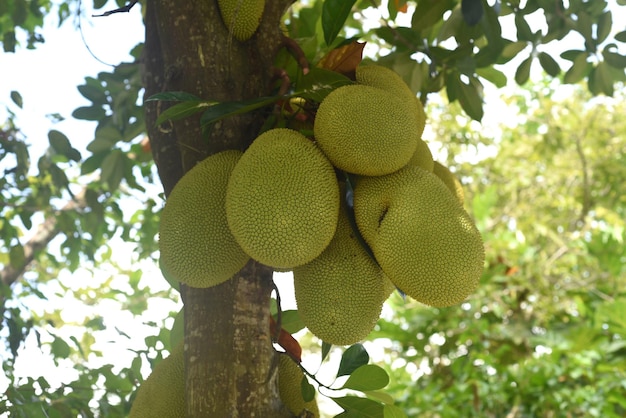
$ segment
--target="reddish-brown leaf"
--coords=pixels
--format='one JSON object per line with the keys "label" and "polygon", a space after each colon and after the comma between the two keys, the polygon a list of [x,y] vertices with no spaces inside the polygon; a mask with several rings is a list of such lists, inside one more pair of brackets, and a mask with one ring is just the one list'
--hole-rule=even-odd
{"label": "reddish-brown leaf", "polygon": [[361,63],[363,51],[365,44],[366,43],[354,41],[354,42],[332,50],[319,61],[318,66],[319,67],[340,73],[354,80],[356,67]]}
{"label": "reddish-brown leaf", "polygon": [[[301,362],[302,349],[300,345],[296,339],[290,334],[288,332],[281,328],[276,343],[280,345],[284,349],[286,353],[299,363]],[[270,314],[270,333],[273,339],[277,333],[277,325],[273,317]]]}

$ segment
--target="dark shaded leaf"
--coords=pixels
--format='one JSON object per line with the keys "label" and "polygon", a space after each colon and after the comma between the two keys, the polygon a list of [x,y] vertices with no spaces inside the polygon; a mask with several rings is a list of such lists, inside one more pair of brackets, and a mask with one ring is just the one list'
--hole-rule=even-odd
{"label": "dark shaded leaf", "polygon": [[482,0],[461,0],[461,10],[464,21],[470,26],[474,26],[482,19],[484,12]]}
{"label": "dark shaded leaf", "polygon": [[354,83],[345,76],[337,72],[329,70],[323,68],[313,67],[307,75],[303,76],[297,86],[299,92],[295,93],[296,96],[302,97],[319,103],[331,92],[337,88],[346,85]]}
{"label": "dark shaded leaf", "polygon": [[101,107],[93,106],[88,107],[79,107],[73,111],[72,116],[77,119],[87,120],[94,121],[98,121],[104,118],[106,114],[105,110]]}
{"label": "dark shaded leaf", "polygon": [[587,75],[591,69],[591,64],[587,60],[587,54],[584,52],[580,52],[574,60],[572,65],[565,74],[563,80],[565,83],[572,84],[576,83],[583,79]]}
{"label": "dark shaded leaf", "polygon": [[225,118],[241,114],[244,114],[252,111],[272,104],[281,99],[281,97],[262,97],[260,98],[239,102],[225,102],[216,104],[208,108],[203,114],[201,120],[201,126],[205,128],[214,123]]}
{"label": "dark shaded leaf", "polygon": [[338,377],[351,374],[355,370],[360,367],[368,363],[369,359],[369,356],[363,345],[358,343],[351,346],[344,352],[342,356],[337,374],[337,378]]}
{"label": "dark shaded leaf", "polygon": [[560,68],[557,62],[550,55],[545,52],[540,52],[538,56],[539,62],[542,67],[550,76],[555,77],[560,73]]}
{"label": "dark shaded leaf", "polygon": [[22,97],[19,92],[15,91],[11,91],[10,94],[11,100],[20,108],[22,108],[23,104],[23,100]]}
{"label": "dark shaded leaf", "polygon": [[167,121],[175,121],[192,115],[200,112],[211,106],[215,105],[215,102],[195,101],[184,101],[184,102],[174,105],[168,108],[159,115],[155,123],[157,126]]}
{"label": "dark shaded leaf", "polygon": [[346,20],[356,0],[326,0],[323,4],[322,15],[321,19],[322,23],[322,27],[326,44],[329,45],[333,42],[343,27]]}
{"label": "dark shaded leaf", "polygon": [[612,27],[612,14],[610,10],[609,9],[598,18],[597,24],[596,37],[596,42],[599,44],[603,42],[609,35],[611,31]]}
{"label": "dark shaded leaf", "polygon": [[533,57],[531,55],[523,61],[518,67],[515,74],[515,79],[518,85],[523,85],[528,81],[532,64]]}
{"label": "dark shaded leaf", "polygon": [[413,15],[411,25],[414,30],[418,31],[422,31],[431,27],[441,20],[445,12],[453,8],[456,4],[456,2],[452,0],[424,0],[418,2],[416,9]]}
{"label": "dark shaded leaf", "polygon": [[481,92],[482,87],[477,79],[471,78],[469,84],[466,84],[458,80],[458,99],[464,111],[473,119],[479,121],[483,118],[483,110]]}
{"label": "dark shaded leaf", "polygon": [[332,348],[332,344],[326,343],[327,342],[322,342],[321,358],[321,362],[323,362],[325,360],[329,353],[331,348]]}

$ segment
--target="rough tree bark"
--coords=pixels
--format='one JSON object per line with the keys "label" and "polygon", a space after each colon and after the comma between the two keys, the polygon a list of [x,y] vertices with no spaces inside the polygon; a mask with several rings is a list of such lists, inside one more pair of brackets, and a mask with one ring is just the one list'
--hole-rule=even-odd
{"label": "rough tree bark", "polygon": [[[182,288],[182,295],[185,308],[185,353],[187,408],[187,417],[288,417],[278,399],[272,364],[274,356],[268,323],[272,270],[251,261],[240,273],[224,284],[210,289]],[[146,1],[146,38],[144,54],[146,98],[163,91],[184,91],[208,100],[231,101],[264,96],[270,94],[272,61],[281,44],[279,21],[290,1],[267,1],[260,29],[251,40],[241,43],[232,38],[222,22],[215,0],[175,2],[164,0]],[[227,149],[246,149],[263,122],[259,114],[227,119],[213,127],[207,139],[202,136],[198,118],[189,118],[156,128],[155,121],[165,105],[147,101],[145,109],[147,126],[153,153],[166,194],[170,192],[182,174],[208,155]]]}

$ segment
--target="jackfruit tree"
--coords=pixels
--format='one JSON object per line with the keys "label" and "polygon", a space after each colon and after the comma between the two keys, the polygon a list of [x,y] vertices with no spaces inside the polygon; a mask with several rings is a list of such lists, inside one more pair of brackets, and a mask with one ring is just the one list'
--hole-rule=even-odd
{"label": "jackfruit tree", "polygon": [[[370,361],[363,341],[386,330],[377,320],[386,305],[426,314],[434,325],[440,312],[462,315],[482,286],[485,262],[493,263],[492,245],[480,236],[487,226],[474,220],[481,201],[474,193],[481,179],[459,174],[454,159],[442,160],[442,150],[452,154],[464,138],[448,133],[430,141],[423,132],[454,116],[450,108],[478,122],[484,118],[487,86],[504,87],[510,79],[524,86],[537,69],[566,84],[584,81],[590,93],[612,95],[616,84],[624,81],[624,33],[614,25],[623,9],[603,1],[517,1],[489,2],[480,0],[357,2],[353,0],[273,1],[250,0],[94,2],[99,19],[120,19],[120,12],[140,13],[146,39],[131,52],[132,60],[88,77],[78,90],[90,104],[74,110],[73,118],[98,123],[92,142],[71,139],[55,128],[48,133],[49,148],[31,168],[28,142],[14,123],[25,99],[16,91],[11,91],[12,108],[0,136],[3,164],[0,248],[0,307],[9,359],[2,364],[11,385],[0,398],[0,415],[6,410],[13,416],[78,416],[128,416],[154,416],[168,395],[178,405],[172,416],[317,416],[315,400],[331,399],[345,416],[410,416],[412,409],[401,392],[395,390],[396,399],[381,391],[390,383],[389,373]],[[69,323],[60,310],[42,314],[31,299],[41,302],[51,295],[70,293],[86,307],[112,301],[135,317],[150,306],[141,267],[126,269],[114,263],[114,240],[132,243],[136,259],[152,262],[171,285],[160,298],[180,300],[185,308],[173,320],[151,326],[158,329],[127,367],[96,367],[83,361],[100,355],[91,333],[69,337],[59,330]],[[6,53],[43,43],[43,21],[53,14],[62,23],[72,16],[90,19],[73,0],[59,2],[18,0],[0,6],[0,40]],[[31,331],[56,361],[73,359],[78,379],[60,387],[13,372]],[[123,290],[106,281],[87,290],[65,283],[63,274],[108,264],[129,279]],[[292,335],[307,327],[304,348],[321,351],[323,360],[342,352],[333,384],[303,366],[300,343]],[[298,310],[282,311],[273,273],[293,270]],[[84,319],[87,330],[109,329],[106,316]],[[444,91],[448,106],[429,114],[429,102],[437,100]],[[164,389],[159,379],[177,381],[167,394],[146,402]],[[130,216],[122,202],[138,201],[142,206]],[[558,42],[570,34],[581,35],[575,46]],[[594,200],[587,195],[583,203],[589,212]],[[405,342],[398,351],[413,357]],[[151,377],[139,378],[155,364]],[[397,331],[414,325],[408,320]],[[156,184],[161,195],[150,194]]]}

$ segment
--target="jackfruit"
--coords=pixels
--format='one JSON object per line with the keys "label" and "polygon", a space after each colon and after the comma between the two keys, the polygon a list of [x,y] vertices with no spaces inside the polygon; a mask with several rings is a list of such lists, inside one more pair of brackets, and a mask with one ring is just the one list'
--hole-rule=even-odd
{"label": "jackfruit", "polygon": [[335,345],[350,345],[362,340],[371,332],[380,316],[383,303],[392,291],[381,269],[365,250],[353,231],[345,211],[343,204],[334,238],[322,254],[312,261],[293,270],[295,296],[299,313],[303,322],[314,335],[326,342]]}
{"label": "jackfruit", "polygon": [[175,279],[192,287],[204,288],[214,286],[227,280],[239,271],[248,262],[249,257],[236,242],[227,224],[225,206],[226,188],[230,174],[243,152],[230,150],[212,155],[197,164],[180,179],[168,197],[161,216],[159,235],[160,263],[166,273]]}
{"label": "jackfruit", "polygon": [[301,384],[304,374],[295,362],[288,356],[284,354],[279,354],[278,375],[278,384],[279,396],[284,405],[296,416],[301,417],[304,409],[313,414],[314,418],[320,418],[318,406],[315,399],[305,402],[301,390]]}
{"label": "jackfruit", "polygon": [[407,165],[413,165],[418,166],[426,170],[426,171],[433,172],[434,168],[434,161],[430,150],[426,142],[421,139],[418,141],[418,145],[413,155],[409,161]]}
{"label": "jackfruit", "polygon": [[401,168],[408,163],[416,148],[421,132],[418,119],[412,107],[407,105],[400,97],[388,91],[369,86],[356,84],[339,87],[333,91],[320,103],[314,123],[314,135],[321,149],[336,167],[349,173],[374,176],[388,174]]}
{"label": "jackfruit", "polygon": [[218,3],[222,19],[229,31],[238,40],[243,42],[251,38],[256,31],[260,23],[263,13],[265,5],[265,0],[218,0]]}
{"label": "jackfruit", "polygon": [[156,365],[152,372],[139,388],[130,410],[129,418],[186,418],[185,386],[184,373],[184,347],[181,341],[172,351],[169,356]]}
{"label": "jackfruit", "polygon": [[418,120],[419,126],[417,134],[421,137],[425,126],[426,115],[422,104],[418,99],[415,94],[398,74],[392,70],[386,67],[374,64],[368,65],[359,65],[356,69],[356,79],[357,83],[386,90],[401,98],[405,105],[413,107]]}
{"label": "jackfruit", "polygon": [[226,211],[228,223],[236,240],[252,258],[271,267],[286,269],[307,263],[319,255],[330,242],[335,232],[339,210],[339,188],[333,167],[316,145],[297,131],[281,128],[267,131],[259,136],[246,151],[234,169],[228,184],[226,199]]}
{"label": "jackfruit", "polygon": [[409,296],[424,304],[440,307],[458,304],[476,289],[483,270],[484,250],[480,234],[472,220],[463,207],[435,175],[417,166],[408,166],[388,176],[360,178],[354,193],[354,206],[356,222],[363,237],[368,244],[386,275],[398,288]]}
{"label": "jackfruit", "polygon": [[433,172],[446,186],[450,191],[457,199],[462,205],[464,202],[464,194],[462,186],[460,182],[456,176],[445,166],[438,162],[434,162],[434,167]]}

